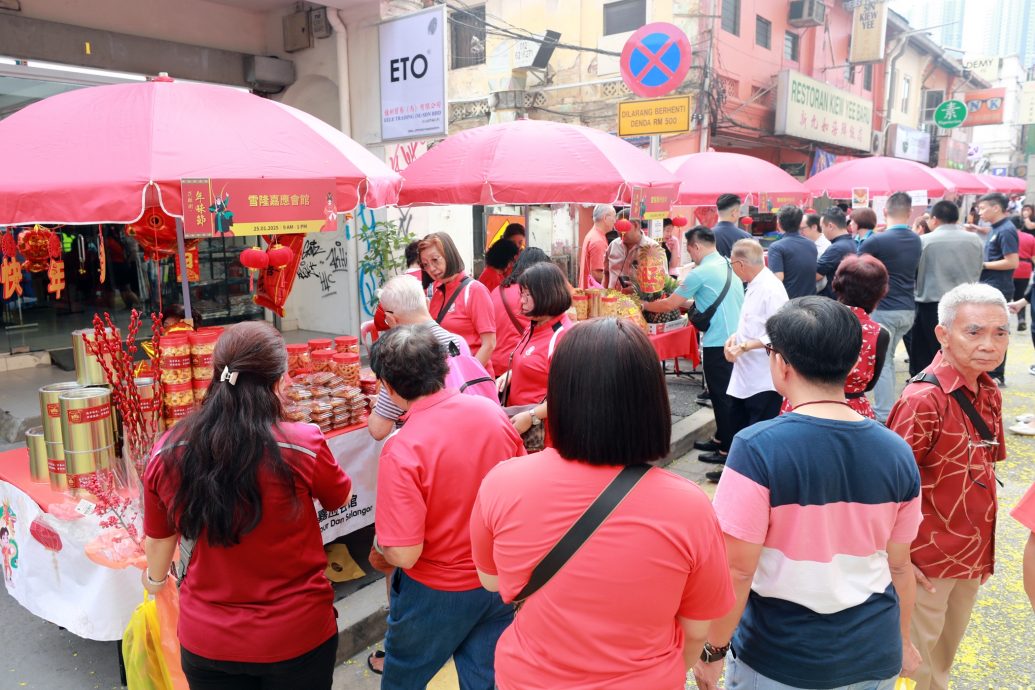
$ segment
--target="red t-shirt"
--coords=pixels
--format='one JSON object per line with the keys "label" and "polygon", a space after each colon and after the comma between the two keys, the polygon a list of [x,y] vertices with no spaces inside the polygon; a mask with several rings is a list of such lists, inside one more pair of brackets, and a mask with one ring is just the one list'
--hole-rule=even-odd
{"label": "red t-shirt", "polygon": [[1011,513],[1011,516],[1031,531],[1035,533],[1035,484],[1032,484],[1020,501]]}
{"label": "red t-shirt", "polygon": [[[510,370],[510,358],[516,346],[530,323],[530,319],[521,313],[520,303],[520,287],[516,282],[510,285],[493,290],[490,296],[493,307],[496,325],[496,345],[491,360],[495,374],[498,376]],[[515,318],[521,326],[520,330],[515,327],[504,304],[504,298]]]}
{"label": "red t-shirt", "polygon": [[[684,688],[683,635],[676,617],[706,621],[725,615],[735,603],[721,530],[707,496],[691,482],[662,469],[652,469],[563,568],[527,601],[497,644],[495,664],[498,688],[543,689],[675,690]],[[484,479],[471,516],[471,541],[475,564],[481,572],[498,576],[502,600],[510,603],[529,579],[532,570],[621,469],[565,460],[553,449],[548,450],[500,464]]]}
{"label": "red t-shirt", "polygon": [[[242,536],[239,544],[232,547],[210,547],[203,537],[197,541],[180,596],[179,641],[190,652],[211,659],[240,662],[269,663],[298,657],[326,641],[337,632],[333,603],[334,592],[324,574],[327,564],[313,498],[328,510],[344,506],[351,493],[351,482],[330,451],[319,428],[312,424],[282,423],[274,431],[282,457],[296,473],[293,495],[265,469],[259,469],[259,486],[262,498],[262,519],[256,528]],[[158,442],[144,477],[144,534],[160,540],[177,534],[168,516],[179,482],[166,461],[177,450],[177,445],[166,446],[167,435]]]}
{"label": "red t-shirt", "polygon": [[[471,280],[462,289],[461,293],[453,303],[444,318],[439,322],[442,327],[464,339],[471,349],[472,354],[476,354],[482,345],[481,333],[496,333],[496,324],[489,290],[479,281]],[[429,307],[430,315],[437,320],[440,311],[449,297],[456,291],[465,275],[460,273],[456,279],[444,285],[441,281],[435,281],[433,295]]]}
{"label": "red t-shirt", "polygon": [[486,266],[478,278],[478,281],[482,283],[491,292],[500,285],[505,277],[504,273],[490,266]]}
{"label": "red t-shirt", "polygon": [[584,289],[594,287],[590,282],[590,278],[594,270],[604,271],[604,275],[602,280],[606,280],[606,257],[608,245],[605,235],[595,227],[589,230],[584,239],[580,257],[579,287]]}
{"label": "red t-shirt", "polygon": [[546,396],[549,370],[553,355],[562,337],[569,332],[572,324],[565,313],[542,324],[532,324],[520,340],[514,352],[512,363],[510,389],[506,405],[523,405],[540,403]]}
{"label": "red t-shirt", "polygon": [[468,521],[478,488],[485,474],[500,461],[525,454],[522,440],[501,408],[485,398],[461,394],[454,389],[445,389],[414,402],[409,410],[406,425],[388,440],[382,451],[378,468],[376,530],[378,542],[383,546],[411,546],[423,543],[422,554],[413,567],[406,571],[410,577],[433,589],[445,591],[467,591],[481,586],[472,560]]}
{"label": "red t-shirt", "polygon": [[1033,272],[1032,259],[1035,254],[1035,236],[1025,231],[1020,231],[1018,234],[1018,249],[1019,263],[1013,275],[1014,279],[1027,279],[1031,278]]}

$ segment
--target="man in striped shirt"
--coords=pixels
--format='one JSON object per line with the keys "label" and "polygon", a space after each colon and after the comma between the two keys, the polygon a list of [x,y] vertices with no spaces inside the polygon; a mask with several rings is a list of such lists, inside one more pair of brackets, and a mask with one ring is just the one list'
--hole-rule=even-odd
{"label": "man in striped shirt", "polygon": [[910,561],[910,546],[920,524],[919,475],[908,444],[885,427],[852,411],[844,399],[843,386],[858,357],[862,337],[859,322],[848,308],[827,298],[810,296],[792,300],[767,320],[769,364],[774,386],[791,404],[792,412],[747,428],[736,435],[713,502],[724,535],[737,604],[729,615],[712,623],[702,659],[693,669],[701,690],[716,688],[726,653],[730,652],[726,687],[746,687],[843,688],[858,683],[874,690],[892,689],[899,674],[913,672],[921,661],[908,637],[916,585]]}
{"label": "man in striped shirt", "polygon": [[[389,326],[427,324],[442,347],[447,347],[451,343],[455,344],[461,354],[470,354],[470,350],[463,338],[448,331],[435,322],[428,309],[427,299],[420,282],[407,275],[400,275],[389,280],[381,290],[380,303],[384,310],[386,321]],[[392,400],[383,387],[368,421],[368,430],[375,440],[381,440],[387,437],[396,427],[404,413]]]}

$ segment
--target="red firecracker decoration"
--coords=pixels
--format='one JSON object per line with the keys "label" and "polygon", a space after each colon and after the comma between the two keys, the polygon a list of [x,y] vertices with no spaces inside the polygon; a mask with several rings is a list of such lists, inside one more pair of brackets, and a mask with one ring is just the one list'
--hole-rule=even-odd
{"label": "red firecracker decoration", "polygon": [[50,255],[50,240],[53,234],[49,229],[36,225],[31,229],[22,231],[18,237],[18,250],[25,259],[24,269],[34,273],[46,271],[49,267]]}
{"label": "red firecracker decoration", "polygon": [[285,253],[278,253],[278,259],[287,256],[287,263],[279,267],[274,267],[274,258],[271,251],[270,263],[269,267],[263,271],[254,300],[257,305],[270,309],[282,317],[284,314],[283,307],[295,280],[304,240],[304,234],[280,236],[281,248]]}
{"label": "red firecracker decoration", "polygon": [[5,232],[0,237],[0,250],[4,257],[15,258],[17,251],[17,243],[12,232]]}
{"label": "red firecracker decoration", "polygon": [[49,251],[51,259],[60,259],[62,255],[62,243],[61,239],[57,233],[52,233],[49,243]]}
{"label": "red firecracker decoration", "polygon": [[103,234],[103,230],[102,226],[98,226],[98,251],[99,273],[99,283],[102,284],[106,281],[107,267],[105,241]]}
{"label": "red firecracker decoration", "polygon": [[632,222],[625,218],[619,220],[615,222],[614,228],[618,233],[624,234],[629,231],[633,228]]}
{"label": "red firecracker decoration", "polygon": [[688,219],[684,216],[673,216],[672,219],[672,224],[676,227],[684,227],[688,225]]}

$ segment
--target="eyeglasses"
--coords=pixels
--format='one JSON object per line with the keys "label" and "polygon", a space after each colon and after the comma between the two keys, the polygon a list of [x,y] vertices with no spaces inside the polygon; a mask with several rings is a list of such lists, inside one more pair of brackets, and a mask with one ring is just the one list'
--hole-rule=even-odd
{"label": "eyeglasses", "polygon": [[999,110],[1002,106],[1003,102],[1003,98],[999,97],[990,97],[992,98],[978,99],[967,101],[967,107],[969,112],[973,113],[979,111],[983,105],[987,105],[988,110],[993,111]]}
{"label": "eyeglasses", "polygon": [[765,343],[764,348],[767,355],[772,357],[773,353],[780,354],[778,350],[770,343]]}

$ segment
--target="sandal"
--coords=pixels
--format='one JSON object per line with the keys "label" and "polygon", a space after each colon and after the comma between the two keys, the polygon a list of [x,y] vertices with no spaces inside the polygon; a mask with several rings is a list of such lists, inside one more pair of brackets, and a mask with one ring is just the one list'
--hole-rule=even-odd
{"label": "sandal", "polygon": [[367,662],[368,668],[374,673],[378,675],[382,675],[384,670],[379,670],[374,667],[372,663],[374,659],[384,659],[386,653],[382,650],[377,650],[367,657]]}

